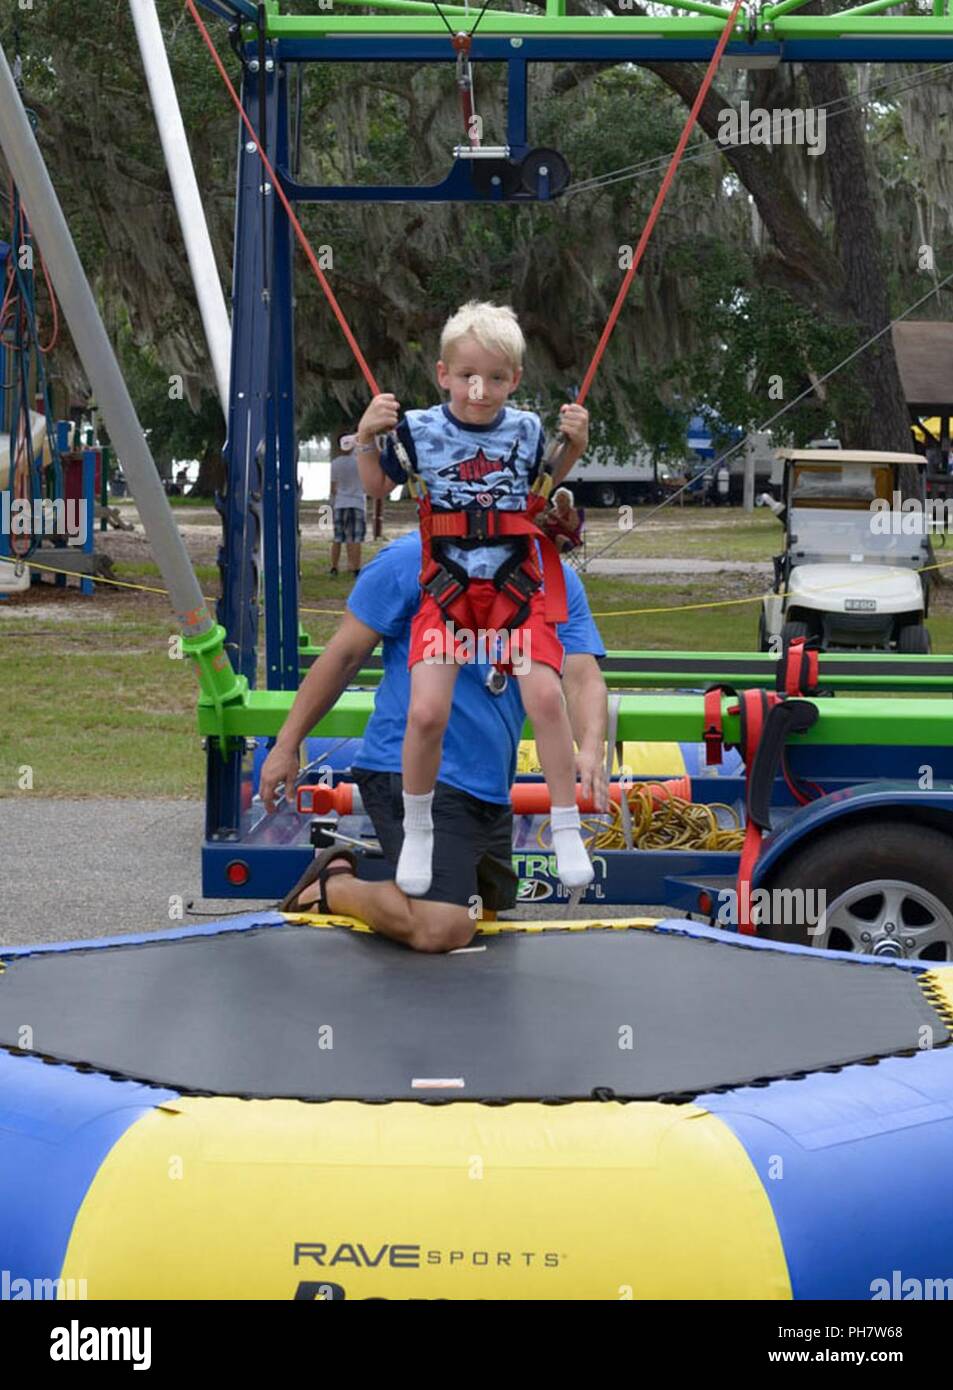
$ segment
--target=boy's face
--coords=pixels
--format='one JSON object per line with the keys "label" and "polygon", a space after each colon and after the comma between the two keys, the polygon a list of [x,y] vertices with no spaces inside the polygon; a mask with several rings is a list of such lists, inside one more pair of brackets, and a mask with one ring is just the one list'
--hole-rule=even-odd
{"label": "boy's face", "polygon": [[438,384],[449,393],[449,404],[453,414],[466,423],[478,424],[490,422],[499,412],[520,382],[523,371],[512,367],[504,356],[481,347],[474,339],[466,338],[456,344],[446,360],[439,361],[436,367]]}

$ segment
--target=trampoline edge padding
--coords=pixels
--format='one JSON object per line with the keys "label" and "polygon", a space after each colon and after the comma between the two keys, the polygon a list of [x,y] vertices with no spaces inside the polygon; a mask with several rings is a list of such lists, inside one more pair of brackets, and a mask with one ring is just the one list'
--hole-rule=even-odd
{"label": "trampoline edge padding", "polygon": [[129,942],[7,955],[0,979],[0,1046],[185,1094],[267,1099],[396,1101],[422,1098],[486,1101],[579,1100],[594,1096],[628,1099],[678,1099],[949,1044],[951,1037],[948,977],[944,971],[909,970],[867,959],[743,940],[723,934],[622,926],[491,932],[471,951],[441,956],[417,954],[369,932],[245,920],[238,931],[228,925]]}

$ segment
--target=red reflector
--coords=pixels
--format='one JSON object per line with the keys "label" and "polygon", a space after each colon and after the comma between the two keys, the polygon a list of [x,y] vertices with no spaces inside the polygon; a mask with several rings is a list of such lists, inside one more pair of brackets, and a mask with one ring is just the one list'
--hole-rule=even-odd
{"label": "red reflector", "polygon": [[701,892],[698,896],[698,907],[700,912],[709,917],[712,911],[712,900],[710,896],[707,892]]}
{"label": "red reflector", "polygon": [[229,883],[234,886],[244,886],[248,881],[250,876],[250,872],[247,864],[243,861],[231,861],[227,866],[225,872],[226,877]]}

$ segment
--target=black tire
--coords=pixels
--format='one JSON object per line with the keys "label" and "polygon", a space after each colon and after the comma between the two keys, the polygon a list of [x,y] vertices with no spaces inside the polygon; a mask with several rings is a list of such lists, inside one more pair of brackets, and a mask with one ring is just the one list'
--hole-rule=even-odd
{"label": "black tire", "polygon": [[783,624],[780,634],[783,645],[798,638],[809,638],[811,635],[811,629],[808,623],[801,621],[790,621]]}
{"label": "black tire", "polygon": [[[928,961],[953,960],[953,881],[948,868],[953,847],[953,837],[930,826],[894,820],[857,824],[816,836],[775,869],[764,886],[769,889],[799,889],[826,894],[825,931],[810,930],[810,922],[797,923],[774,920],[759,927],[759,934],[768,939],[826,949],[866,952],[873,948],[852,943],[849,930],[839,926],[838,899],[870,882],[872,913],[877,895],[873,885],[879,880],[897,881],[933,896],[945,910],[949,920],[943,924],[949,938],[944,955],[930,946],[923,955],[911,952],[912,957]],[[818,900],[802,900],[806,909],[818,907]],[[783,904],[777,904],[776,918],[784,917]],[[865,901],[861,894],[854,898],[855,907]]]}
{"label": "black tire", "polygon": [[766,622],[763,608],[759,618],[758,641],[758,649],[762,652],[766,652],[770,650],[770,646],[766,628]]}
{"label": "black tire", "polygon": [[595,485],[596,506],[603,508],[612,508],[618,504],[619,494],[617,489],[614,485],[605,483]]}
{"label": "black tire", "polygon": [[930,634],[925,626],[921,624],[911,624],[901,628],[898,634],[897,649],[898,653],[911,654],[930,654],[932,649]]}

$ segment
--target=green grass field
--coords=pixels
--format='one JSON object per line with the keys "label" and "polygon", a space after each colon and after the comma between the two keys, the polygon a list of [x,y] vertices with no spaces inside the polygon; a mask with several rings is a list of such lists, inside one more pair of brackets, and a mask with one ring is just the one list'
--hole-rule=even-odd
{"label": "green grass field", "polygon": [[[163,596],[103,586],[93,599],[35,584],[29,595],[0,603],[0,634],[8,677],[0,743],[0,796],[20,794],[25,777],[32,777],[32,792],[39,796],[199,797],[203,794],[204,759],[195,727],[196,678],[189,664],[168,655],[175,627]],[[760,596],[768,582],[755,572],[586,577],[586,589],[608,649],[706,650],[753,650],[756,640]],[[761,514],[703,513],[687,508],[682,513],[663,513],[664,525],[625,535],[608,553],[622,559],[626,552],[648,558],[761,560],[769,558],[777,543],[778,525]],[[322,645],[335,630],[352,584],[350,575],[328,576],[329,541],[320,538],[302,543],[301,618],[313,641]],[[930,625],[935,651],[953,651],[953,600],[942,589],[935,597]],[[161,588],[157,566],[145,560],[115,562],[117,579]],[[205,595],[214,599],[218,591],[218,569],[203,556],[195,566]],[[613,536],[613,518],[607,513],[607,524],[590,528],[590,555]],[[391,537],[412,520],[412,514],[396,507],[386,524]],[[179,521],[188,539],[188,515],[184,508]]]}

